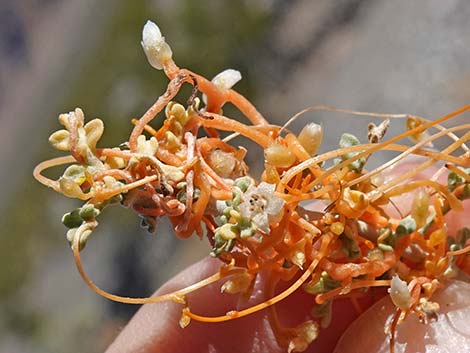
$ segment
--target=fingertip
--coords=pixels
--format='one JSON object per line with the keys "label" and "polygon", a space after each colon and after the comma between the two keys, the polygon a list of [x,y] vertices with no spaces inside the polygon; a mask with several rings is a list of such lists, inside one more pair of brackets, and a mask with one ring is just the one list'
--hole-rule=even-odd
{"label": "fingertip", "polygon": [[[440,304],[440,308],[437,321],[426,324],[421,323],[415,315],[411,315],[397,327],[395,353],[410,352],[470,352],[470,329],[468,325],[468,318],[470,314],[470,298],[468,294],[470,290],[470,284],[462,281],[453,281],[444,289],[438,291],[432,299]],[[389,318],[394,314],[395,309],[388,296],[376,303],[352,324],[346,330],[335,349],[335,353],[369,352],[374,353],[389,353],[389,338],[384,329]]]}
{"label": "fingertip", "polygon": [[[126,353],[137,352],[141,353],[164,352],[216,352],[221,353],[244,352],[260,353],[265,352],[280,353],[286,351],[278,346],[272,331],[265,311],[258,312],[249,316],[227,322],[215,323],[198,322],[193,320],[186,328],[182,329],[179,325],[183,305],[170,302],[143,305],[105,353]],[[237,309],[238,299],[236,295],[220,293],[221,282],[217,282],[188,295],[188,300],[192,311],[198,314],[212,316],[224,315],[227,311]],[[220,261],[214,259],[206,258],[183,271],[157,290],[156,295],[168,293],[193,284],[217,272],[220,267]]]}

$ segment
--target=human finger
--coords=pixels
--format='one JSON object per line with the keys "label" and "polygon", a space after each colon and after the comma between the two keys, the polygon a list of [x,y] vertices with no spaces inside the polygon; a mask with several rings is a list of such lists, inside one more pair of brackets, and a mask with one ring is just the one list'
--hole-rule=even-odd
{"label": "human finger", "polygon": [[[441,290],[437,291],[432,299],[441,305],[436,319],[427,324],[421,323],[415,315],[410,316],[403,322],[397,326],[396,333],[395,353],[410,352],[420,352],[424,353],[439,352],[452,352],[457,353],[470,352],[470,330],[468,324],[468,318],[470,314],[470,283],[455,280]],[[368,352],[375,353],[389,353],[389,336],[384,329],[396,309],[388,296],[376,303],[365,313],[352,324],[348,328],[340,340],[334,353]]]}
{"label": "human finger", "polygon": [[[145,353],[169,351],[188,352],[216,352],[221,353],[244,352],[259,353],[263,352],[282,353],[286,352],[286,347],[281,347],[277,342],[270,324],[267,309],[248,316],[227,322],[211,324],[194,321],[182,330],[178,323],[181,316],[182,305],[170,302],[152,304],[144,305],[132,319],[109,348],[106,353],[117,353],[140,352]],[[312,343],[306,352],[327,352],[332,350],[340,335],[359,314],[348,300],[337,300],[334,305],[332,322],[329,327],[321,331],[320,337]],[[220,315],[230,310],[237,309],[240,303],[236,295],[220,294],[221,283],[215,283],[188,295],[188,300],[193,311],[207,315]],[[309,318],[313,298],[302,290],[298,291],[276,306],[279,316],[285,326],[294,326]],[[156,295],[173,291],[191,284],[218,271],[221,263],[214,259],[206,258],[183,271],[157,291]],[[374,296],[362,298],[359,304],[364,310],[374,302]],[[261,293],[256,293],[250,301],[256,301]],[[259,281],[264,281],[262,275]]]}

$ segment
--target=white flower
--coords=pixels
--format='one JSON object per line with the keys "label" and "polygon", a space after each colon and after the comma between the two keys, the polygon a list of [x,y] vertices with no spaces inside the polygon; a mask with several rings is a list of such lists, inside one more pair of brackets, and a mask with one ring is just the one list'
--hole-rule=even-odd
{"label": "white flower", "polygon": [[137,139],[137,146],[136,150],[137,154],[144,156],[149,156],[154,157],[158,149],[158,142],[156,138],[152,136],[148,141],[144,135],[140,135]]}
{"label": "white flower", "polygon": [[398,275],[393,275],[391,282],[391,286],[388,291],[392,300],[396,307],[404,311],[408,310],[411,306],[411,294],[406,282],[400,279]]}
{"label": "white flower", "polygon": [[249,219],[255,224],[255,226],[265,232],[269,232],[269,225],[279,219],[282,214],[281,212],[284,205],[285,201],[279,198],[274,195],[275,185],[264,182],[261,182],[257,187],[252,185],[248,189],[242,196],[242,202],[239,207],[242,217]]}
{"label": "white flower", "polygon": [[[238,70],[230,69],[226,69],[215,76],[211,81],[215,85],[221,90],[224,91],[231,89],[236,83],[240,81],[242,77],[240,72]],[[207,105],[207,99],[206,95],[203,95],[203,100]]]}
{"label": "white flower", "polygon": [[242,77],[240,72],[238,70],[230,69],[226,69],[215,76],[212,80],[212,81],[219,89],[224,90],[228,90],[232,88],[236,83],[240,81]]}
{"label": "white flower", "polygon": [[158,26],[154,23],[152,21],[148,20],[144,26],[142,33],[142,40],[141,44],[149,62],[156,69],[160,70],[164,67],[166,62],[172,58],[172,51],[169,45],[165,41]]}

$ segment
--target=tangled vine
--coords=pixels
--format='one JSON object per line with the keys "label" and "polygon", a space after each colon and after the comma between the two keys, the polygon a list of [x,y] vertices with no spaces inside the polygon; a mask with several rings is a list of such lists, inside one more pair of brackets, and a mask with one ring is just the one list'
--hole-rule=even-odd
{"label": "tangled vine", "polygon": [[[434,291],[460,272],[470,274],[470,228],[464,228],[453,234],[448,234],[445,215],[449,212],[462,210],[462,201],[470,197],[470,152],[465,143],[470,137],[470,123],[445,128],[442,123],[470,109],[466,106],[452,113],[434,120],[403,114],[378,114],[349,111],[326,106],[314,106],[296,115],[283,126],[271,125],[246,98],[230,88],[242,78],[238,71],[229,69],[209,80],[174,63],[171,49],[155,24],[149,21],[144,27],[142,45],[151,66],[164,71],[169,80],[167,89],[135,124],[128,141],[115,148],[96,147],[104,131],[103,122],[97,118],[86,123],[81,109],[59,115],[59,121],[65,128],[50,135],[49,142],[57,149],[68,152],[67,156],[44,161],[35,168],[34,175],[38,181],[64,195],[85,201],[84,205],[64,215],[62,221],[69,229],[67,235],[78,270],[86,283],[98,294],[115,301],[138,304],[171,301],[183,304],[180,326],[184,327],[192,321],[219,322],[236,319],[264,309],[268,310],[271,325],[279,344],[286,347],[289,352],[304,351],[331,319],[331,303],[337,297],[350,297],[353,301],[373,287],[387,287],[397,310],[390,325],[390,350],[394,350],[394,334],[397,323],[416,313],[424,322],[433,318],[440,306],[431,300]],[[98,224],[97,219],[105,207],[118,203],[136,212],[149,232],[155,232],[158,217],[167,216],[179,238],[187,238],[194,235],[207,238],[212,248],[210,255],[221,260],[220,270],[204,280],[166,295],[144,298],[129,298],[109,293],[98,287],[83,270],[80,253]],[[368,142],[362,143],[353,134],[343,133],[337,149],[318,155],[323,133],[321,125],[309,123],[297,134],[289,130],[289,124],[307,110],[334,111],[381,120],[379,124],[369,123]],[[263,301],[251,307],[210,317],[192,311],[186,300],[188,294],[222,279],[222,292],[249,296],[261,271],[266,277]],[[274,306],[299,288],[313,296],[312,319],[291,328],[281,326]],[[253,141],[264,151],[264,170],[258,181],[250,172],[244,160],[247,150],[230,144],[233,137],[239,135]],[[409,155],[421,156],[420,162],[412,169],[390,179],[383,178],[386,172]],[[391,150],[397,156],[375,169],[367,170],[366,165],[370,155]],[[246,124],[223,115],[222,108],[226,102],[233,104],[251,123]],[[193,90],[186,107],[172,100],[184,84],[193,85]],[[391,120],[405,121],[404,131],[396,136],[384,138]],[[46,168],[69,164],[58,180],[52,180],[41,174]],[[398,209],[393,199],[408,194],[413,200],[408,210]],[[149,124],[163,110],[165,118],[160,128],[155,129]],[[320,199],[326,207],[314,211],[306,205]],[[447,141],[446,147],[438,150],[431,147],[436,140]],[[420,173],[436,165],[431,177],[420,178]],[[407,137],[414,143],[410,146],[404,142]]]}

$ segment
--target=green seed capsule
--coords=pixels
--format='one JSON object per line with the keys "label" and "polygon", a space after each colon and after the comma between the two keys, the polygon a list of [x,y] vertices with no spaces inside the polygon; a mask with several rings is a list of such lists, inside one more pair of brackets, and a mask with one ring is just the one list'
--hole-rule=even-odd
{"label": "green seed capsule", "polygon": [[83,206],[82,206],[79,211],[79,215],[82,219],[86,221],[92,219],[96,218],[100,213],[100,210],[96,208],[95,208],[93,204],[88,204]]}

